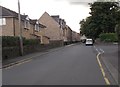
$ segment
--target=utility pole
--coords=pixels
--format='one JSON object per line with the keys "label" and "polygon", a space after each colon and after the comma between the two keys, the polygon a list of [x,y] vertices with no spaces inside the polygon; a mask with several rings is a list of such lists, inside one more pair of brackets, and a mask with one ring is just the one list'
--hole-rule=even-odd
{"label": "utility pole", "polygon": [[20,34],[19,35],[20,47],[20,54],[22,57],[23,53],[23,43],[22,32],[21,25],[21,21],[20,8],[20,4],[19,0],[18,1],[18,13],[19,25]]}

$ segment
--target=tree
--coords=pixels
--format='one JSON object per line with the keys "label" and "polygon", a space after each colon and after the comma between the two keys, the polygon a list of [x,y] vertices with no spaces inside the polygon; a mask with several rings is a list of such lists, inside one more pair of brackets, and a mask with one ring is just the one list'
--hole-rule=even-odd
{"label": "tree", "polygon": [[88,37],[95,38],[100,37],[98,36],[102,33],[114,33],[115,31],[115,27],[117,23],[118,19],[120,19],[120,16],[118,16],[119,12],[118,14],[119,10],[119,6],[118,2],[96,2],[92,3],[94,4],[90,3],[90,8],[91,10],[90,15],[92,15],[86,18],[86,19],[81,21],[80,24],[81,24],[81,28],[80,29],[82,34],[84,34]]}

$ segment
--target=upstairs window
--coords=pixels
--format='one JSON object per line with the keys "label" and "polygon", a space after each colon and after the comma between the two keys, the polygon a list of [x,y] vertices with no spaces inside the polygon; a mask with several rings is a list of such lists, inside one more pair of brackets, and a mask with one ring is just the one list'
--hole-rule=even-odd
{"label": "upstairs window", "polygon": [[40,28],[38,24],[35,24],[35,31],[40,31]]}
{"label": "upstairs window", "polygon": [[24,23],[24,28],[29,29],[30,29],[30,24],[28,20],[25,20]]}
{"label": "upstairs window", "polygon": [[6,18],[0,18],[0,26],[5,25],[6,25]]}
{"label": "upstairs window", "polygon": [[24,28],[26,29],[30,29],[30,24],[28,16],[24,22]]}

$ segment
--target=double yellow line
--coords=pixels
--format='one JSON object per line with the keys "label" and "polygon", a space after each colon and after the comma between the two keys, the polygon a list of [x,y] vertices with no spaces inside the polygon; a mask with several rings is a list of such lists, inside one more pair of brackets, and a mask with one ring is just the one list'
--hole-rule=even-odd
{"label": "double yellow line", "polygon": [[110,85],[110,82],[107,77],[106,78],[105,72],[101,63],[100,60],[99,55],[100,57],[101,53],[98,53],[97,58],[98,63],[100,67],[102,74],[107,85]]}
{"label": "double yellow line", "polygon": [[25,59],[12,63],[2,66],[3,69],[9,69],[15,66],[17,66],[27,62],[29,62],[33,59],[32,58],[29,58]]}

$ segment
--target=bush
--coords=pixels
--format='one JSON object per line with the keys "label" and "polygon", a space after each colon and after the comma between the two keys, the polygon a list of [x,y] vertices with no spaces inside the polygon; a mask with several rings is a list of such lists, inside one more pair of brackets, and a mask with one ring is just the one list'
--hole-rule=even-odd
{"label": "bush", "polygon": [[36,45],[40,44],[40,43],[39,39],[23,39],[23,45]]}
{"label": "bush", "polygon": [[103,33],[99,35],[100,40],[106,42],[117,42],[118,40],[117,34],[115,33]]}
{"label": "bush", "polygon": [[7,36],[2,36],[2,47],[7,47],[18,46],[19,44],[19,37]]}
{"label": "bush", "polygon": [[[11,36],[2,36],[2,47],[8,47],[19,46],[19,37]],[[40,44],[40,41],[37,39],[27,39],[23,38],[23,45],[35,45]]]}

